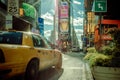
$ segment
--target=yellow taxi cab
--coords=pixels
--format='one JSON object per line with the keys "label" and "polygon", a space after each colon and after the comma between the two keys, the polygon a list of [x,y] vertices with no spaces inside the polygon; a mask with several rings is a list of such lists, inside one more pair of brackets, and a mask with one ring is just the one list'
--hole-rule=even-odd
{"label": "yellow taxi cab", "polygon": [[29,32],[19,31],[0,31],[0,79],[2,76],[3,80],[4,78],[8,78],[15,75],[23,73],[25,74],[25,80],[34,80],[34,79],[38,72],[39,71],[46,69],[50,67],[55,66],[56,69],[61,68],[62,64],[62,55],[61,51],[60,51],[56,49],[52,49],[45,38],[38,34],[33,33]]}

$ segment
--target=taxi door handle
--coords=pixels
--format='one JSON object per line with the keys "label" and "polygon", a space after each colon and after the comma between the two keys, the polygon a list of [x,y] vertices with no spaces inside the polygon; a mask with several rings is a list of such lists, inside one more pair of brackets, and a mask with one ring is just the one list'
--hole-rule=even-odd
{"label": "taxi door handle", "polygon": [[39,53],[42,51],[38,50]]}

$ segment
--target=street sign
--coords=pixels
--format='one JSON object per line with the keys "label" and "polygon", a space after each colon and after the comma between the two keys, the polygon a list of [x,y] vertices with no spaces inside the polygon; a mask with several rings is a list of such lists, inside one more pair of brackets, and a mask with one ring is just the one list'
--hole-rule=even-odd
{"label": "street sign", "polygon": [[19,0],[8,0],[8,13],[9,13],[14,15],[19,13]]}
{"label": "street sign", "polygon": [[10,16],[9,14],[5,16],[6,20],[6,25],[5,23],[6,29],[12,29],[12,23],[13,19],[11,15]]}
{"label": "street sign", "polygon": [[43,37],[44,35],[44,19],[39,17],[38,20],[40,33]]}
{"label": "street sign", "polygon": [[95,0],[94,5],[94,12],[107,12],[107,0]]}

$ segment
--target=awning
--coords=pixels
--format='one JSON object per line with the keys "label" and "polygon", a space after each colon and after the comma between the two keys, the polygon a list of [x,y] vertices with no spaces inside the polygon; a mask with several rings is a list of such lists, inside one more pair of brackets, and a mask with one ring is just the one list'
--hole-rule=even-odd
{"label": "awning", "polygon": [[24,19],[14,16],[13,17],[13,29],[21,31],[30,31],[32,27],[32,23]]}
{"label": "awning", "polygon": [[36,9],[34,8],[35,7],[27,3],[22,3],[22,7],[24,11],[24,15],[30,17],[34,18],[35,20],[36,16]]}

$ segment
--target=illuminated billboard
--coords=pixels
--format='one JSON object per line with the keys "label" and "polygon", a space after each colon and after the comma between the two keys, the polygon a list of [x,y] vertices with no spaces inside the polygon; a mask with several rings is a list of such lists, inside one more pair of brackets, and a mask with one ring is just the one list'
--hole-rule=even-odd
{"label": "illuminated billboard", "polygon": [[66,2],[61,2],[60,7],[60,18],[68,18],[68,10],[69,12],[68,8],[69,10],[68,3]]}
{"label": "illuminated billboard", "polygon": [[60,32],[68,32],[69,28],[68,24],[69,25],[68,23],[68,19],[60,19]]}

